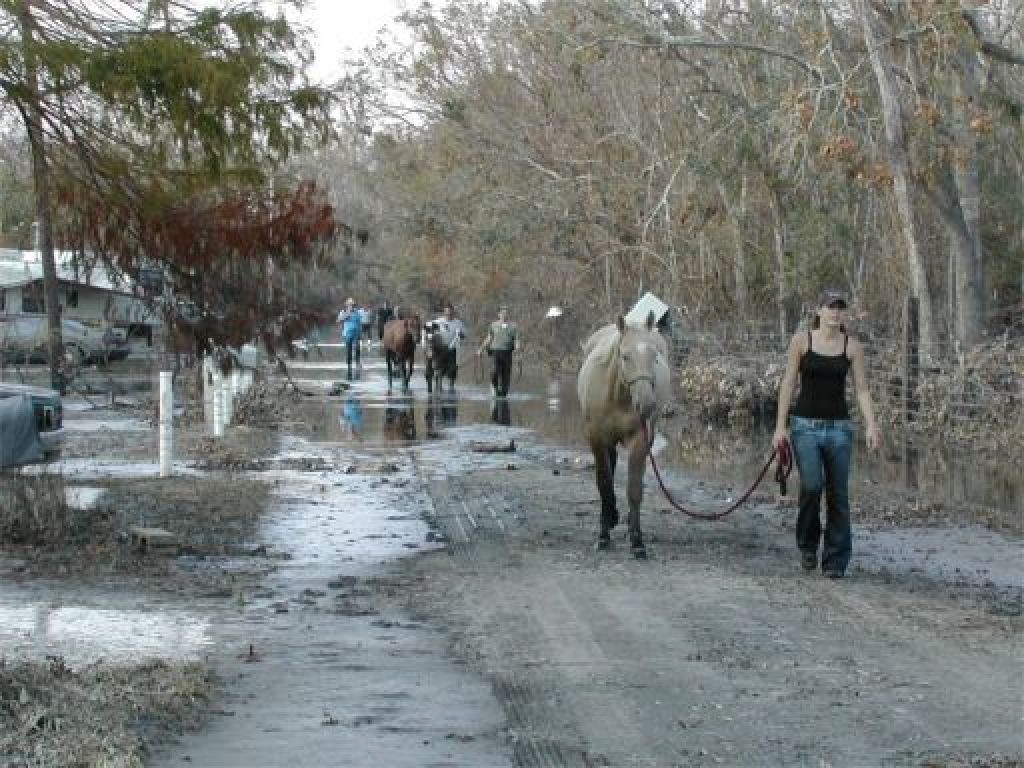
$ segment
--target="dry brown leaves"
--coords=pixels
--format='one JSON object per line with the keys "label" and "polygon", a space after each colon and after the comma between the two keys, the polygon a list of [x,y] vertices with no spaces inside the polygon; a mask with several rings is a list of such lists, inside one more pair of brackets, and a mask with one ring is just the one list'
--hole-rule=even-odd
{"label": "dry brown leaves", "polygon": [[766,410],[774,412],[779,384],[783,371],[782,365],[770,362],[765,365],[759,361],[720,357],[699,361],[695,360],[683,367],[679,373],[680,396],[682,401],[690,406],[696,406],[702,419],[718,423],[747,423],[763,415]]}
{"label": "dry brown leaves", "polygon": [[267,381],[260,381],[255,383],[236,401],[233,414],[235,424],[253,426],[272,427],[293,418],[293,407],[304,399],[296,390],[284,388],[280,384],[274,385]]}
{"label": "dry brown leaves", "polygon": [[155,661],[132,666],[113,666],[100,663],[78,670],[71,669],[57,656],[46,663],[0,662],[0,764],[28,768],[62,766],[70,768],[142,768],[149,743],[157,743],[198,725],[213,687],[209,671],[199,664],[171,664]]}

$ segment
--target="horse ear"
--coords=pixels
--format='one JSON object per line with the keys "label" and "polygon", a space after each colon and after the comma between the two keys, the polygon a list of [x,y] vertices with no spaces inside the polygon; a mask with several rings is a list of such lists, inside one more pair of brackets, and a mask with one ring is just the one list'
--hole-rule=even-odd
{"label": "horse ear", "polygon": [[655,316],[653,310],[648,312],[646,320],[646,327],[649,332],[654,328],[655,324]]}
{"label": "horse ear", "polygon": [[617,318],[616,323],[618,329],[620,333],[625,333],[625,321],[624,317],[620,314]]}

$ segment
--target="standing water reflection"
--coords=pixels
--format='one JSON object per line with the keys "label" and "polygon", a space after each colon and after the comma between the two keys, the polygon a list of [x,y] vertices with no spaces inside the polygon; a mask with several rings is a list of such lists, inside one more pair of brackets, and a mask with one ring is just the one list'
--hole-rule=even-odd
{"label": "standing water reflection", "polygon": [[339,417],[342,428],[342,433],[348,437],[353,438],[359,438],[363,430],[363,418],[362,405],[358,397],[350,393],[346,398]]}
{"label": "standing water reflection", "polygon": [[417,436],[415,406],[412,394],[397,396],[388,395],[385,402],[383,432],[385,438],[393,440],[413,440]]}
{"label": "standing water reflection", "polygon": [[507,426],[511,426],[511,412],[508,399],[504,397],[492,398],[491,417],[492,421],[497,424]]}

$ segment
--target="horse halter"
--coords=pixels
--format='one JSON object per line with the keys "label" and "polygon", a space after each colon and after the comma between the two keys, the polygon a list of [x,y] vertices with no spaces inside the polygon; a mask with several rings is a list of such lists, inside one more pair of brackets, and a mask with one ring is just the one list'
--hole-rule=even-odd
{"label": "horse halter", "polygon": [[631,378],[633,379],[623,382],[627,388],[631,390],[631,387],[635,384],[641,381],[648,381],[651,383],[652,387],[656,385],[655,379],[653,375],[643,374]]}

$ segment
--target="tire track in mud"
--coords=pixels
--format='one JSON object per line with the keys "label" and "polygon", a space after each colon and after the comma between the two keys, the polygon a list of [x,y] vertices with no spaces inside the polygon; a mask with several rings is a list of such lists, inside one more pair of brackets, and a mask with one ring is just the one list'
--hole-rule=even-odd
{"label": "tire track in mud", "polygon": [[[448,539],[448,552],[460,562],[460,570],[477,571],[494,569],[500,563],[516,562],[518,555],[509,537],[510,530],[528,524],[526,516],[509,506],[504,497],[495,498],[490,490],[474,494],[456,477],[448,477],[442,482],[427,483],[426,487],[433,502],[434,516],[431,522],[443,530]],[[608,763],[588,754],[586,750],[568,742],[579,739],[562,727],[552,734],[552,724],[565,722],[565,718],[550,704],[557,698],[557,687],[540,683],[533,675],[510,673],[506,675],[491,675],[492,688],[506,713],[511,736],[513,763],[518,768],[595,768]],[[533,623],[528,615],[517,614],[514,621]],[[529,633],[540,634],[541,627],[529,627]]]}

